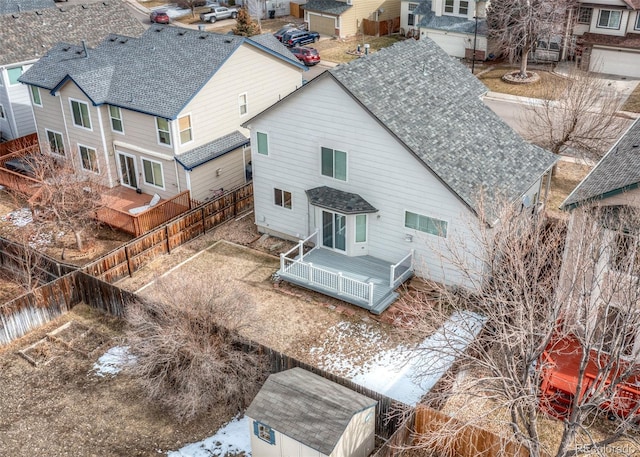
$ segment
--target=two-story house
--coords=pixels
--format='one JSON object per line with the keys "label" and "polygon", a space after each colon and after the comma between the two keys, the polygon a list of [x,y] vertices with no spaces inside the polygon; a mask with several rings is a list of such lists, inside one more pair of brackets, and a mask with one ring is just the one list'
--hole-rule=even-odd
{"label": "two-story house", "polygon": [[488,31],[485,17],[486,1],[464,0],[403,0],[401,6],[401,28],[407,36],[429,37],[446,51],[450,56],[469,59],[484,60],[488,56],[487,47],[487,35]]}
{"label": "two-story house", "polygon": [[[526,142],[486,106],[481,98],[487,90],[463,65],[448,56],[437,44],[428,39],[407,40],[326,72],[275,105],[244,123],[251,128],[255,215],[258,231],[290,239],[305,239],[316,248],[309,252],[301,248],[282,256],[279,274],[282,279],[332,295],[380,314],[398,296],[393,292],[409,269],[420,276],[448,284],[476,288],[483,282],[483,253],[478,236],[480,226],[498,224],[495,210],[504,200],[528,207],[538,201],[542,176],[548,172],[557,158],[551,153]],[[298,116],[300,106],[305,106],[305,117]],[[306,119],[313,119],[313,128],[308,127]]]}
{"label": "two-story house", "polygon": [[78,45],[84,40],[88,46],[95,46],[110,33],[121,33],[130,36],[139,36],[144,30],[142,24],[129,13],[126,5],[120,0],[111,0],[80,5],[56,7],[52,0],[7,0],[0,3],[0,138],[11,139],[32,133],[36,130],[29,87],[22,85],[18,80],[21,75],[53,46],[62,41]]}
{"label": "two-story house", "polygon": [[572,27],[572,42],[569,47],[569,57],[579,60],[581,68],[596,72],[631,77],[640,78],[640,0],[603,0],[593,1],[579,0],[579,6],[573,14]]}
{"label": "two-story house", "polygon": [[342,38],[353,36],[362,31],[362,23],[363,19],[374,21],[383,21],[392,20],[400,16],[400,0],[309,0],[304,5],[304,19],[310,30],[316,31],[322,34]]}
{"label": "two-story house", "polygon": [[95,48],[59,43],[24,74],[19,80],[28,86],[32,96],[39,140],[43,148],[61,156],[74,158],[80,172],[99,174],[109,187],[123,186],[167,198],[189,189],[193,199],[203,200],[210,197],[215,190],[232,188],[245,182],[245,168],[250,159],[245,147],[249,144],[248,133],[240,124],[301,86],[304,67],[285,47],[269,34],[250,38],[154,25],[138,38],[111,34]]}

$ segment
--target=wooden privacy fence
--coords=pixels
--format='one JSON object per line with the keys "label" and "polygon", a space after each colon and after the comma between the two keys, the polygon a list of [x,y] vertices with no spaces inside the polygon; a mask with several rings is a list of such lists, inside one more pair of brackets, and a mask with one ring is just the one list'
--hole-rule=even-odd
{"label": "wooden privacy fence", "polygon": [[422,444],[441,457],[528,457],[529,453],[525,448],[510,440],[503,438],[492,432],[470,424],[465,423],[440,412],[422,405],[417,405],[415,415],[415,444]]}
{"label": "wooden privacy fence", "polygon": [[290,15],[296,18],[303,18],[304,16],[304,11],[302,5],[296,3],[290,2]]}
{"label": "wooden privacy fence", "polygon": [[225,194],[218,199],[202,203],[197,207],[185,213],[144,235],[140,236],[84,267],[82,270],[109,283],[113,283],[127,276],[131,276],[148,262],[160,255],[167,254],[177,247],[196,237],[201,235],[244,212],[253,208],[253,184],[249,183]]}
{"label": "wooden privacy fence", "polygon": [[363,29],[363,34],[371,36],[384,36],[389,35],[393,33],[398,33],[400,30],[400,16],[395,18],[381,21],[374,21],[366,19],[363,19],[362,25]]}
{"label": "wooden privacy fence", "polygon": [[33,146],[38,147],[38,138],[36,132],[19,138],[0,143],[0,157],[2,157]]}
{"label": "wooden privacy fence", "polygon": [[16,242],[0,237],[0,268],[6,269],[18,276],[31,275],[33,279],[40,283],[46,283],[56,279],[78,269],[76,266],[60,262],[32,248]]}

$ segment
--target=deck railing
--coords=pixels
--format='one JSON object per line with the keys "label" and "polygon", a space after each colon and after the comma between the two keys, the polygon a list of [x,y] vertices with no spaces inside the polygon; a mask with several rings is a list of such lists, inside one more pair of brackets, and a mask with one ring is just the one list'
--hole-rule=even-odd
{"label": "deck railing", "polygon": [[304,252],[304,248],[305,244],[309,243],[314,245],[315,250],[318,246],[317,239],[318,233],[317,231],[303,240],[300,240],[298,244],[288,251],[280,255],[280,270],[281,272],[306,282],[310,285],[318,285],[322,287],[333,291],[340,295],[347,295],[357,299],[365,301],[369,306],[373,306],[374,290],[374,284],[371,282],[365,282],[344,276],[341,272],[336,273],[325,269],[314,266],[311,262],[305,262],[304,257],[309,254]]}
{"label": "deck railing", "polygon": [[412,249],[407,255],[396,264],[390,267],[390,288],[395,289],[413,274],[412,265],[413,255],[414,251]]}

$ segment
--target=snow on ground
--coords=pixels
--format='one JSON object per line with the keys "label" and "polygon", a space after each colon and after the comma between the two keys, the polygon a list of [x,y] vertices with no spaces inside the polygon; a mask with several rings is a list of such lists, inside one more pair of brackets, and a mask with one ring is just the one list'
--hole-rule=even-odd
{"label": "snow on ground", "polygon": [[[363,364],[358,364],[358,359],[340,357],[344,352],[333,348],[329,352],[326,347],[315,348],[311,351],[324,355],[320,363],[320,368],[331,372],[338,373],[358,384],[409,405],[414,405],[432,388],[455,361],[455,354],[466,347],[478,334],[484,323],[484,319],[477,314],[457,312],[436,332],[415,347],[399,345],[391,349],[381,349],[370,359]],[[379,331],[370,327],[366,344],[376,346],[383,342]],[[357,326],[361,327],[367,324],[354,324],[343,322],[337,325],[334,332],[344,334],[354,331],[348,327]]]}
{"label": "snow on ground", "polygon": [[2,216],[2,219],[11,223],[17,227],[23,227],[32,222],[33,222],[33,218],[31,210],[28,208],[21,208],[7,214],[4,216]]}
{"label": "snow on ground", "polygon": [[116,346],[109,349],[106,353],[102,355],[94,365],[93,370],[97,376],[101,377],[110,376],[114,376],[121,371],[124,366],[135,362],[135,357],[130,354],[128,346]]}
{"label": "snow on ground", "polygon": [[235,418],[231,421],[223,426],[216,434],[200,442],[190,444],[176,451],[171,451],[167,453],[168,457],[209,457],[214,456],[225,457],[229,452],[232,455],[239,455],[243,452],[246,457],[251,457],[250,437],[248,420],[245,416],[241,418]]}

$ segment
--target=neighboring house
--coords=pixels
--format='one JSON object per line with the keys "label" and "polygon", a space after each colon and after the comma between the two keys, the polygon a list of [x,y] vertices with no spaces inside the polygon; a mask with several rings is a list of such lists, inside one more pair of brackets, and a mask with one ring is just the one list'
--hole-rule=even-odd
{"label": "neighboring house", "polygon": [[408,36],[429,37],[447,52],[451,56],[469,59],[474,58],[475,49],[475,60],[484,60],[488,57],[487,46],[487,35],[488,31],[485,16],[486,1],[468,0],[425,0],[419,1],[403,0],[401,8],[401,27]]}
{"label": "neighboring house", "polygon": [[[481,206],[478,200],[482,193],[486,208],[493,209],[505,199],[511,202],[537,203],[542,176],[549,171],[557,157],[524,141],[481,101],[487,90],[463,65],[452,59],[430,39],[404,41],[371,55],[327,71],[291,95],[244,124],[251,128],[255,214],[258,231],[290,239],[311,237],[317,248],[294,261],[291,253],[281,261],[281,278],[335,296],[380,314],[398,295],[393,291],[404,278],[407,266],[423,277],[449,284],[476,288],[448,256],[449,243],[463,242],[467,265],[479,282],[482,277],[482,254],[475,235],[480,223]],[[486,218],[492,224],[495,215]]]}
{"label": "neighboring house", "polygon": [[32,92],[38,135],[41,145],[56,154],[74,158],[82,172],[100,174],[108,187],[123,186],[167,198],[189,189],[193,199],[202,200],[211,197],[216,190],[232,188],[245,183],[245,167],[250,159],[244,149],[249,143],[248,132],[239,126],[242,121],[261,111],[301,86],[304,67],[285,47],[269,34],[249,38],[155,25],[138,38],[112,34],[94,49],[60,43],[20,78]]}
{"label": "neighboring house", "polygon": [[269,376],[245,413],[249,420],[252,457],[302,456],[307,457],[368,457],[375,447],[376,401],[340,385],[300,368],[295,368]]}
{"label": "neighboring house", "polygon": [[601,73],[640,78],[640,0],[605,0],[593,1],[579,0],[579,6],[573,17],[572,43],[569,47],[568,57],[578,59],[583,69]]}
{"label": "neighboring house", "polygon": [[[35,132],[35,121],[28,87],[20,84],[17,78],[58,42],[66,42],[78,45],[85,41],[87,45],[94,46],[110,33],[120,33],[132,36],[140,35],[144,30],[142,24],[129,13],[126,5],[121,0],[111,0],[83,5],[55,7],[52,1],[38,1],[13,0],[0,2],[0,80],[0,138],[12,139]],[[21,12],[16,11],[18,3]],[[26,5],[30,5],[27,12]]]}
{"label": "neighboring house", "polygon": [[[570,211],[571,215],[563,265],[561,289],[573,303],[584,309],[599,308],[599,303],[581,303],[585,296],[592,300],[607,302],[610,290],[606,284],[614,284],[618,286],[629,280],[636,280],[640,273],[640,259],[635,258],[640,237],[640,119],[636,121],[573,191],[562,204],[563,209]],[[601,248],[598,258],[597,272],[592,274],[585,272],[585,278],[590,278],[591,284],[570,280],[574,275],[573,269],[582,267],[573,258],[580,248],[579,243],[585,236],[583,232],[590,232],[583,227],[585,213],[577,209],[596,207],[601,229],[599,236]],[[640,352],[640,330],[627,343],[626,353]],[[614,294],[613,301],[614,309],[618,303]],[[583,268],[593,268],[592,264]],[[628,305],[628,298],[623,305]]]}
{"label": "neighboring house", "polygon": [[400,14],[400,0],[322,0],[309,0],[304,6],[304,19],[309,29],[324,35],[335,36],[342,38],[353,36],[362,31],[362,23],[363,19],[374,21],[384,21],[396,19]]}

